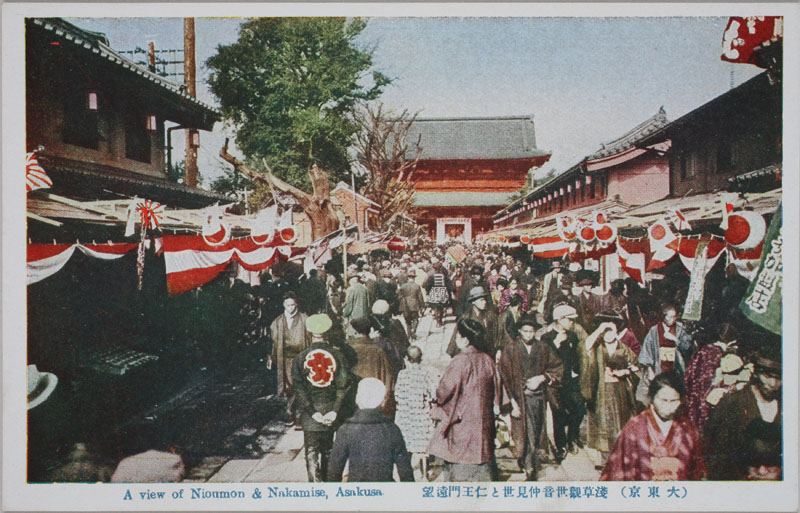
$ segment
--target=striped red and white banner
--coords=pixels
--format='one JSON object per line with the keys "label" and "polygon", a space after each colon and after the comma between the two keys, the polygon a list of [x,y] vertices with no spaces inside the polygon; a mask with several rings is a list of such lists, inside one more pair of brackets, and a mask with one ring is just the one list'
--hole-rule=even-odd
{"label": "striped red and white banner", "polygon": [[533,238],[530,243],[532,252],[534,258],[559,258],[564,256],[569,250],[569,244],[556,235],[556,236]]}
{"label": "striped red and white banner", "polygon": [[267,269],[280,258],[286,260],[299,250],[281,242],[264,246],[255,244],[250,238],[231,240],[221,245],[209,246],[200,235],[164,235],[163,240],[163,251],[165,259],[168,292],[172,295],[177,295],[208,283],[219,275],[231,261],[237,261],[247,271],[261,271]]}
{"label": "striped red and white banner", "polygon": [[26,191],[29,192],[43,188],[49,188],[53,185],[52,181],[43,168],[39,164],[33,152],[26,154]]}
{"label": "striped red and white banner", "polygon": [[31,284],[42,280],[54,274],[64,267],[66,263],[71,257],[76,249],[91,257],[109,260],[118,258],[137,247],[137,243],[125,243],[121,244],[29,244],[27,250],[27,284]]}

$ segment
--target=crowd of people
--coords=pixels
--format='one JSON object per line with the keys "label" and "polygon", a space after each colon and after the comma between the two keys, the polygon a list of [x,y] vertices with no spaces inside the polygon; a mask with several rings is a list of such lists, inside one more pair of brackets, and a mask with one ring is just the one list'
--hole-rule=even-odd
{"label": "crowd of people", "polygon": [[[353,259],[345,270],[332,265],[308,272],[270,270],[254,321],[254,336],[266,340],[265,369],[276,376],[278,396],[286,398],[286,428],[303,430],[308,481],[341,481],[346,466],[348,481],[429,480],[431,461],[441,462],[445,481],[497,481],[496,449],[503,444],[497,432],[508,426],[511,450],[527,480],[536,480],[544,462],[556,464],[587,446],[601,454],[601,480],[733,480],[782,479],[781,340],[774,340],[734,313],[743,291],[731,269],[724,287],[707,292],[707,317],[697,324],[678,321],[685,288],[670,278],[646,288],[631,278],[614,280],[604,293],[597,273],[563,261],[532,261],[529,255],[481,245],[470,246],[461,262],[447,255],[445,247],[426,245],[402,253],[367,255]],[[430,315],[439,335],[452,318],[456,322],[446,348],[450,361],[440,369],[425,362],[430,330],[419,330],[421,316]]]}
{"label": "crowd of people", "polygon": [[[401,480],[427,480],[429,460],[440,460],[447,481],[497,480],[497,425],[510,427],[512,451],[527,479],[535,481],[543,460],[557,463],[586,446],[600,452],[602,480],[780,479],[782,450],[780,410],[781,344],[733,314],[738,299],[727,282],[702,322],[685,325],[678,321],[683,290],[673,282],[647,289],[631,278],[614,280],[604,295],[598,286],[597,273],[554,259],[545,273],[534,273],[533,265],[502,250],[473,246],[458,265],[441,247],[428,246],[399,255],[357,259],[345,270],[349,286],[341,293],[335,285],[339,277],[329,274],[326,306],[308,310],[307,333],[328,344],[323,358],[310,359],[309,335],[299,334],[290,340],[274,337],[274,354],[294,355],[291,380],[281,385],[287,391],[289,424],[300,422],[306,438],[309,481],[339,480],[346,460],[351,466],[350,480],[391,480],[394,466]],[[442,373],[425,363],[426,333],[417,332],[420,316],[428,312],[437,328],[454,315],[456,323],[445,352],[452,358]],[[327,396],[322,407],[309,400],[296,401],[297,394]],[[359,402],[367,379],[381,382],[370,386],[372,401]],[[324,384],[314,383],[321,366],[334,370]],[[296,298],[289,293],[287,317]],[[281,317],[274,328],[287,324]]]}

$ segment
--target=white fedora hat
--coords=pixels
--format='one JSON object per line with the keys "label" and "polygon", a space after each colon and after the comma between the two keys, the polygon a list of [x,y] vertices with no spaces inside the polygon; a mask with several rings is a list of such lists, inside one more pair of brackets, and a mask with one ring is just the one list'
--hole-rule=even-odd
{"label": "white fedora hat", "polygon": [[31,409],[43,403],[52,393],[55,389],[58,382],[57,376],[52,373],[40,372],[35,364],[27,366],[27,409]]}

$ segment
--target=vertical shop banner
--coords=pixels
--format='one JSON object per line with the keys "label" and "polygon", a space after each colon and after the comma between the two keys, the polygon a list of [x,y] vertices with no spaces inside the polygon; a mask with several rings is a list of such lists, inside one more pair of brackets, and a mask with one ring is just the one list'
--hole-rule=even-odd
{"label": "vertical shop banner", "polygon": [[753,322],[776,334],[782,334],[782,247],[783,243],[782,230],[782,205],[774,215],[767,232],[764,243],[761,263],[755,278],[748,289],[740,306],[741,311]]}
{"label": "vertical shop banner", "polygon": [[691,276],[682,318],[686,320],[697,321],[701,320],[703,298],[704,294],[705,278],[708,271],[706,251],[711,241],[703,240],[698,242],[695,253],[691,270]]}

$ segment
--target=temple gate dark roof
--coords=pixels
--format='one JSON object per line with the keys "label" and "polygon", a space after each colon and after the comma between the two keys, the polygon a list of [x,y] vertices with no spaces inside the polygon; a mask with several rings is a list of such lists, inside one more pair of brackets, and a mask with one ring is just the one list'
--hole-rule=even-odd
{"label": "temple gate dark roof", "polygon": [[415,154],[415,145],[418,139],[423,150],[421,160],[507,159],[523,159],[549,156],[550,152],[537,149],[533,114],[523,116],[495,117],[437,118],[416,118],[410,128],[407,138],[409,145],[408,156],[413,158]]}

